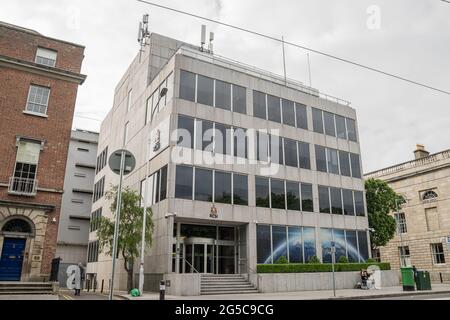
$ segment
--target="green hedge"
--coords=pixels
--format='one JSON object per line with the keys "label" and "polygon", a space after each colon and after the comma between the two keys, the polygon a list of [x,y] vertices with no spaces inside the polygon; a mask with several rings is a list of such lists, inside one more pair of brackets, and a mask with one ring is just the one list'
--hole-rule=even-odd
{"label": "green hedge", "polygon": [[[257,273],[302,273],[325,272],[332,272],[332,265],[328,263],[322,263],[318,264],[257,264]],[[335,271],[340,272],[359,271],[362,269],[367,269],[368,266],[374,265],[378,266],[382,270],[390,270],[391,268],[389,263],[335,263]]]}

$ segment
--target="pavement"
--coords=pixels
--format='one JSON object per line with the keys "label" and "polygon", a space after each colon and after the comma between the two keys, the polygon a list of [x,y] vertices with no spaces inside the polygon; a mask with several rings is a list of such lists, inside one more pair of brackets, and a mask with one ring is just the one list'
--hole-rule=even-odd
{"label": "pavement", "polygon": [[[108,300],[110,296],[106,293],[94,292],[81,291],[80,296],[75,296],[74,294],[74,290],[60,289],[59,294],[59,300]],[[116,295],[114,295],[113,300],[126,300],[126,299],[120,296]]]}
{"label": "pavement", "polygon": [[[434,297],[446,300],[450,300],[450,284],[432,284],[432,291],[424,291],[404,292],[402,286],[388,287],[377,289],[366,290],[356,289],[352,289],[336,290],[336,298],[331,290],[309,291],[293,292],[269,293],[235,294],[229,295],[213,295],[191,296],[176,296],[166,295],[165,300],[331,300],[350,300],[383,299],[400,299],[427,300]],[[145,292],[141,297],[133,297],[125,292],[116,292],[116,295],[129,300],[159,300],[159,293],[153,293]]]}

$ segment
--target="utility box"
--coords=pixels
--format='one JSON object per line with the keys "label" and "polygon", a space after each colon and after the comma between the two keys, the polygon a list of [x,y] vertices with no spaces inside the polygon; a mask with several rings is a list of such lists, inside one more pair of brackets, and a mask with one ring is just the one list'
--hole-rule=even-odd
{"label": "utility box", "polygon": [[417,290],[431,290],[431,284],[430,273],[427,271],[417,271],[417,278],[416,280]]}
{"label": "utility box", "polygon": [[402,279],[403,291],[415,291],[415,285],[414,272],[412,267],[401,267],[401,273]]}

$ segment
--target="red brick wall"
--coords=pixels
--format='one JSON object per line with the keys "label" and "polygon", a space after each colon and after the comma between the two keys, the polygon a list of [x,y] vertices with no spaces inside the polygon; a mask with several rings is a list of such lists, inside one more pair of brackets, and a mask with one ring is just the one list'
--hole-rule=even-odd
{"label": "red brick wall", "polygon": [[57,51],[57,55],[56,68],[62,69],[73,72],[80,73],[82,61],[84,57],[84,47],[78,46],[44,37],[40,35],[35,35],[25,32],[13,29],[0,25],[0,55],[2,55],[31,62],[35,61],[36,52],[38,47],[42,47],[47,49],[51,49]]}
{"label": "red brick wall", "polygon": [[[0,67],[0,183],[6,184],[13,174],[17,150],[16,145],[16,136],[26,136],[46,141],[43,149],[40,154],[37,176],[38,188],[44,188],[62,191],[63,187],[71,129],[78,87],[77,83],[56,79],[6,67]],[[84,48],[66,44],[0,26],[0,55],[5,55],[15,58],[34,62],[37,45],[58,50],[57,67],[78,73],[80,71]],[[26,197],[9,195],[6,187],[0,187],[0,199],[18,202],[48,204],[57,207],[54,211],[48,214],[48,221],[43,251],[41,273],[48,274],[51,268],[51,261],[55,255],[62,193],[38,191],[36,197]],[[30,84],[40,85],[50,87],[50,94],[47,112],[47,118],[24,114],[29,90]],[[56,223],[51,221],[56,217]]]}

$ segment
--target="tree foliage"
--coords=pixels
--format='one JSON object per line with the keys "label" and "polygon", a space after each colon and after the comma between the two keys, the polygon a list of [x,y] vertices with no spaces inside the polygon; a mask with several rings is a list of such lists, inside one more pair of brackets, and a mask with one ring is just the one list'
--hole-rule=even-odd
{"label": "tree foliage", "polygon": [[366,180],[365,184],[367,207],[368,213],[369,227],[375,230],[370,233],[372,249],[373,248],[384,246],[394,237],[396,230],[396,221],[389,213],[398,210],[405,201],[403,197],[395,192],[387,183],[381,180],[371,178],[371,179]]}
{"label": "tree foliage", "polygon": [[[133,269],[135,260],[140,254],[140,248],[142,235],[143,217],[143,209],[140,205],[140,196],[133,190],[127,187],[122,190],[121,209],[120,216],[117,252],[121,255],[124,260],[124,267],[128,274],[127,285],[127,289],[131,290],[133,283]],[[106,217],[100,217],[98,221],[98,226],[97,235],[99,243],[99,249],[104,253],[112,257],[113,252],[114,231],[115,223],[115,217],[117,205],[118,186],[112,186],[110,190],[106,192],[105,196],[107,200],[111,200],[111,204],[110,209],[113,214],[113,220]],[[152,246],[153,225],[151,208],[147,208],[146,230],[145,239],[146,246]]]}

